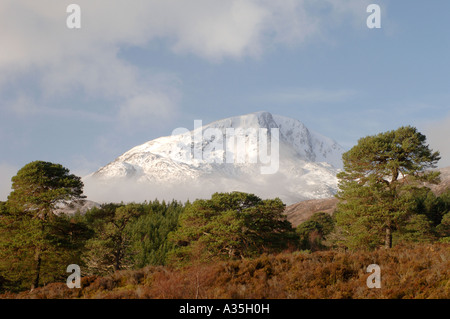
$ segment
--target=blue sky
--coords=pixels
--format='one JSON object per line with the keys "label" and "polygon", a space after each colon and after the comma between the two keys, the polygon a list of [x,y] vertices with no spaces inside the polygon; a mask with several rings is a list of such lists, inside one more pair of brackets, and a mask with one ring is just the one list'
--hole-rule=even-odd
{"label": "blue sky", "polygon": [[[439,0],[420,1],[310,0],[190,0],[80,1],[40,0],[30,1],[2,0],[0,9],[0,200],[4,200],[10,190],[10,178],[26,163],[36,160],[44,160],[63,164],[76,174],[85,175],[106,164],[132,147],[158,137],[168,135],[177,127],[193,128],[194,119],[200,119],[205,123],[223,118],[263,110],[298,119],[311,129],[334,139],[349,149],[359,138],[411,124],[427,135],[431,147],[442,152],[441,167],[450,165],[450,149],[448,141],[450,134],[450,36],[448,24],[450,2]],[[366,6],[374,2],[381,6],[381,29],[368,29]],[[66,7],[71,3],[78,3],[81,9],[81,29],[68,29]]]}

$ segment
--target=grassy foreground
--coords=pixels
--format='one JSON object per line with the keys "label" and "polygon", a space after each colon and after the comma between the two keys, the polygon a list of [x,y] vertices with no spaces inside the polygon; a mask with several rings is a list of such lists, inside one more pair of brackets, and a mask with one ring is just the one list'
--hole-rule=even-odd
{"label": "grassy foreground", "polygon": [[[17,294],[3,294],[0,298],[31,298],[36,299],[79,298],[108,299],[125,298],[202,299],[246,298],[293,299],[323,298],[332,299],[351,298],[360,299],[429,298],[448,299],[450,295],[450,244],[436,243],[434,244],[419,244],[408,246],[399,245],[389,250],[381,249],[369,252],[362,251],[350,252],[331,251],[282,253],[277,255],[263,255],[257,258],[192,265],[182,268],[160,267],[148,267],[137,270],[127,270],[119,271],[105,277],[82,277],[82,288],[69,289],[65,283],[52,283],[38,289]],[[370,274],[365,271],[370,264],[378,264],[381,269],[381,288],[368,288],[366,282]]]}

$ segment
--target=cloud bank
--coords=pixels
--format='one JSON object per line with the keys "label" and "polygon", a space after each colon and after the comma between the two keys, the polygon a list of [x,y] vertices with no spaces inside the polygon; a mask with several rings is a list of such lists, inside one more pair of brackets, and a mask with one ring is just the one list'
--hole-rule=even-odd
{"label": "cloud bank", "polygon": [[[110,113],[118,120],[127,123],[144,118],[164,118],[176,111],[179,104],[180,91],[176,76],[161,82],[161,74],[142,73],[133,63],[120,57],[121,49],[129,47],[145,47],[152,41],[162,40],[171,54],[194,55],[217,64],[226,59],[258,58],[275,45],[296,46],[314,37],[321,37],[330,23],[345,20],[362,22],[366,1],[355,0],[323,1],[297,0],[276,1],[264,0],[194,0],[190,1],[170,0],[135,0],[131,1],[83,0],[76,1],[81,8],[81,29],[67,29],[66,24],[66,3],[56,0],[27,1],[3,0],[0,5],[0,20],[3,26],[0,30],[0,74],[0,94],[7,90],[14,92],[8,103],[9,110],[21,114],[35,111],[48,99],[70,97],[79,94],[108,101],[113,109]],[[39,93],[30,96],[23,85],[25,78],[32,78]]]}
{"label": "cloud bank", "polygon": [[[24,1],[2,0],[0,4],[0,110],[2,116],[24,117],[36,114],[54,118],[76,116],[111,123],[111,127],[127,130],[148,126],[152,122],[168,119],[178,112],[182,106],[182,81],[177,76],[157,69],[142,70],[123,53],[128,48],[147,48],[156,42],[168,54],[183,56],[194,56],[213,64],[230,60],[239,61],[248,58],[260,58],[278,46],[288,47],[302,45],[313,39],[325,39],[328,31],[340,23],[348,22],[354,26],[364,27],[366,15],[365,8],[370,1],[352,0],[286,0],[282,1],[264,0],[163,0],[94,0],[79,0],[75,1],[81,8],[81,29],[69,29],[66,25],[68,2],[57,0]],[[9,179],[4,177],[11,175],[11,166],[0,166],[2,181],[1,192],[9,191]],[[149,53],[149,66],[152,61]],[[87,100],[89,107],[83,105]]]}

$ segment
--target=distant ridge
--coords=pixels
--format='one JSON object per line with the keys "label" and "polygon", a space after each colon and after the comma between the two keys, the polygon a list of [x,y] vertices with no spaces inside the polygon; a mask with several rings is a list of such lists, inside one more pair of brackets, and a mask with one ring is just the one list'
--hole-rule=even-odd
{"label": "distant ridge", "polygon": [[450,166],[446,167],[438,170],[441,172],[440,178],[441,176],[441,181],[442,182],[437,185],[429,185],[429,186],[433,191],[436,195],[440,195],[448,189],[450,189]]}

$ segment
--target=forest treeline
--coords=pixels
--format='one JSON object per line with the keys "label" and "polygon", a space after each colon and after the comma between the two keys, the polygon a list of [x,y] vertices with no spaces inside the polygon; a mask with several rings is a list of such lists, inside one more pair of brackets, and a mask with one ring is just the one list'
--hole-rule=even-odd
{"label": "forest treeline", "polygon": [[[340,225],[336,225],[336,214],[316,213],[295,229],[282,215],[284,204],[279,200],[264,201],[251,194],[235,192],[214,194],[210,200],[199,200],[189,203],[154,201],[137,204],[106,204],[91,209],[84,214],[59,215],[46,225],[44,237],[45,243],[40,271],[40,286],[55,282],[64,282],[68,276],[66,269],[69,264],[79,264],[83,276],[107,276],[121,270],[135,270],[150,266],[163,266],[182,267],[228,260],[250,260],[265,254],[276,254],[289,252],[344,251],[348,250],[342,242]],[[5,203],[2,203],[2,219],[0,271],[0,286],[3,292],[8,291],[16,292],[29,289],[35,275],[35,237],[39,235],[33,233],[29,225],[12,221],[12,215],[7,213]],[[450,246],[450,222],[449,218],[450,190],[439,196],[434,195],[431,191],[421,194],[416,199],[417,205],[415,210],[402,226],[393,233],[394,246],[415,243],[446,243]],[[359,246],[358,250],[371,250],[370,246]]]}
{"label": "forest treeline", "polygon": [[[302,297],[305,290],[311,289],[311,297],[324,295],[338,297],[337,290],[330,294],[328,285],[360,282],[367,262],[376,263],[379,255],[384,266],[404,270],[405,265],[394,266],[393,256],[401,251],[401,247],[408,247],[407,258],[396,258],[397,262],[411,264],[411,273],[428,276],[421,289],[432,289],[426,295],[438,297],[448,296],[450,287],[448,270],[450,239],[450,189],[437,195],[423,183],[439,183],[439,172],[429,170],[439,159],[439,153],[431,151],[425,143],[425,137],[412,127],[403,128],[360,139],[357,145],[343,155],[344,169],[339,175],[339,203],[333,215],[318,212],[294,229],[284,214],[285,205],[279,198],[262,199],[255,195],[241,192],[215,193],[210,198],[186,202],[153,200],[140,203],[107,203],[86,212],[69,215],[58,213],[55,206],[84,198],[82,180],[59,164],[37,161],[25,165],[12,179],[12,191],[6,202],[0,202],[0,292],[5,297],[31,289],[34,294],[44,291],[42,287],[58,282],[65,286],[68,265],[75,264],[80,266],[85,288],[95,283],[108,290],[119,288],[132,277],[131,287],[145,283],[163,285],[162,278],[175,282],[194,271],[197,282],[210,282],[197,288],[197,296],[232,296],[278,297]],[[156,293],[153,286],[142,296],[171,297],[177,292]],[[436,258],[426,261],[426,251],[440,251]],[[396,291],[397,296],[418,296],[409,292]],[[216,290],[228,285],[234,293]],[[81,296],[61,288],[67,296]],[[126,274],[122,282],[114,278]]]}

